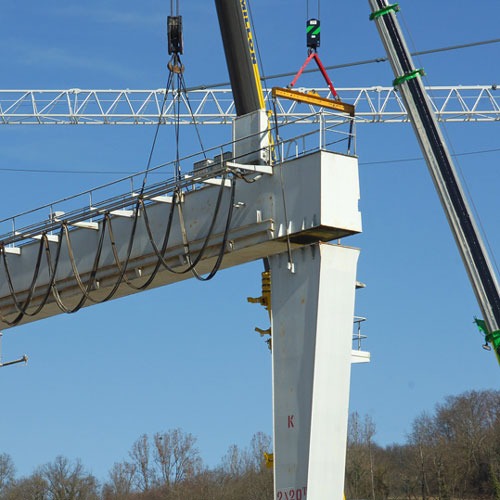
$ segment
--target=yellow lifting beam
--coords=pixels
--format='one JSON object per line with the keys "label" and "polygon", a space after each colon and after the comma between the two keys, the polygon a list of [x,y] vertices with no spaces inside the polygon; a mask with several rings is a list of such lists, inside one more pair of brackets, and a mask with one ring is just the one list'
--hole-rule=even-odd
{"label": "yellow lifting beam", "polygon": [[330,109],[348,114],[353,118],[355,115],[355,108],[353,105],[345,103],[339,100],[335,100],[322,97],[315,93],[304,93],[284,88],[277,87],[273,87],[272,92],[273,98],[279,97],[288,99],[303,103]]}

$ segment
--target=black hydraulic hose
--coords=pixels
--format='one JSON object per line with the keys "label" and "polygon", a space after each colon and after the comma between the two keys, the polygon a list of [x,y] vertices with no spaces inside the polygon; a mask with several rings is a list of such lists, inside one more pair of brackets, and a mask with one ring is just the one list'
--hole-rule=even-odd
{"label": "black hydraulic hose", "polygon": [[[50,295],[52,285],[55,279],[55,273],[53,273],[50,277],[46,291],[40,302],[34,311],[28,312],[26,307],[29,307],[29,303],[25,302],[25,310],[19,312],[18,316],[12,321],[7,320],[3,315],[0,315],[1,321],[11,326],[15,326],[22,320],[24,316],[34,317],[43,309]],[[6,272],[12,299],[16,301],[16,296],[13,292],[12,282],[6,259],[4,261],[4,265],[6,265]],[[62,243],[62,229],[59,236],[57,251],[56,252],[56,262],[58,262]],[[42,236],[40,248],[41,249],[48,245],[48,239],[45,233]],[[38,274],[41,261],[41,253],[40,256],[40,261],[37,262],[38,268],[39,269],[34,271]]]}
{"label": "black hydraulic hose", "polygon": [[22,304],[18,299],[14,288],[10,271],[7,260],[4,246],[2,246],[2,252],[4,267],[11,297],[13,300],[15,308],[20,314],[24,315],[31,302],[31,300],[35,290],[41,265],[41,261],[43,253],[44,242],[43,235],[40,241],[36,264],[26,300]]}
{"label": "black hydraulic hose", "polygon": [[98,269],[103,247],[104,237],[106,230],[106,218],[104,218],[101,233],[99,240],[93,265],[86,285],[83,284],[80,274],[77,268],[71,243],[69,236],[69,231],[66,223],[63,224],[66,237],[68,252],[74,276],[82,293],[82,296],[77,305],[72,308],[68,308],[61,303],[64,308],[64,312],[68,313],[72,313],[76,312],[83,307],[87,300],[89,300],[94,303],[99,303],[100,301],[95,299],[90,296],[90,292],[94,286],[96,280],[95,280]]}
{"label": "black hydraulic hose", "polygon": [[[180,275],[185,274],[193,270],[200,261],[204,255],[210,238],[211,238],[215,224],[217,220],[220,207],[225,186],[226,174],[224,174],[222,179],[214,212],[211,223],[203,244],[196,258],[192,261],[188,245],[188,250],[184,256],[188,261],[189,264],[187,268],[181,271],[178,271],[170,267],[164,258],[168,242],[168,238],[165,237],[161,253],[158,247],[153,236],[147,213],[147,210],[143,210],[144,219],[150,243],[162,265],[171,273]],[[173,214],[171,209],[169,220],[168,233],[170,231]],[[232,197],[234,200],[234,186],[235,184],[233,179],[232,188]],[[171,207],[176,203],[175,196]],[[232,205],[229,209],[232,214]]]}
{"label": "black hydraulic hose", "polygon": [[236,183],[233,177],[232,182],[230,204],[224,232],[223,239],[217,260],[211,272],[205,277],[200,276],[197,271],[195,267],[193,267],[193,273],[196,278],[200,281],[208,281],[212,279],[216,274],[220,268],[223,260],[224,254],[227,244],[232,217],[234,209],[235,189],[235,185]]}

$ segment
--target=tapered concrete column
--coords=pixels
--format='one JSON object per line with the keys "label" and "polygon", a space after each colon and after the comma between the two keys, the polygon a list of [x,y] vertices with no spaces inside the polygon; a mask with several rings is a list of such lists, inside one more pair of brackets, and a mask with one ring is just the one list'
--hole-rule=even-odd
{"label": "tapered concrete column", "polygon": [[339,500],[343,499],[348,411],[356,269],[359,250],[351,248],[320,243],[293,251],[295,274],[290,273],[287,253],[270,257],[272,288],[272,329],[274,424],[274,452],[275,496],[276,500]]}

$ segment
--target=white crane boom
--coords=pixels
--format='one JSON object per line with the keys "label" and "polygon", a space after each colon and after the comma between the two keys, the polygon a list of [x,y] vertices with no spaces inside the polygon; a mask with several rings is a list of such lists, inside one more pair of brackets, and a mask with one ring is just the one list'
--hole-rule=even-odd
{"label": "white crane boom", "polygon": [[[149,90],[111,90],[69,89],[65,90],[0,90],[0,124],[10,125],[21,124],[76,124],[99,125],[105,124],[122,125],[153,125],[158,123],[165,89]],[[438,121],[449,122],[485,122],[500,121],[500,95],[495,86],[478,85],[474,86],[435,86],[427,88]],[[357,123],[400,123],[409,121],[406,109],[399,93],[392,87],[372,86],[374,87],[338,88],[338,92],[344,102],[355,104]],[[181,94],[180,124],[193,124],[208,125],[231,124],[236,114],[231,88],[192,90]],[[303,124],[305,117],[318,111],[311,106],[303,105],[278,98],[277,103],[278,119],[281,124],[300,118]],[[176,121],[172,95],[168,99],[162,119],[162,124],[171,125]],[[322,97],[331,97],[329,89],[315,89]],[[343,120],[340,116],[331,116],[329,120],[338,122]],[[265,91],[265,101],[271,100],[270,91]],[[301,89],[305,93],[311,89]],[[188,100],[192,109],[191,113]]]}

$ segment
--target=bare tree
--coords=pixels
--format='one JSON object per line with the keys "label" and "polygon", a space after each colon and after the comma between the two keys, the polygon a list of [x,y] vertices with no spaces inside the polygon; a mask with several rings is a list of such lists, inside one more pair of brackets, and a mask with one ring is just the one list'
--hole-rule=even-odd
{"label": "bare tree", "polygon": [[58,456],[54,461],[43,466],[35,473],[47,482],[47,500],[98,500],[97,481],[93,476],[85,471],[79,459],[72,463],[66,457]]}
{"label": "bare tree", "polygon": [[228,477],[233,478],[237,478],[243,476],[247,472],[248,464],[249,460],[246,452],[240,449],[237,444],[231,444],[222,459],[222,470]]}
{"label": "bare tree", "polygon": [[143,433],[133,444],[129,455],[135,467],[135,478],[137,486],[141,491],[146,491],[150,489],[151,484],[154,474],[150,467],[150,450],[149,439],[147,435]]}
{"label": "bare tree", "polygon": [[363,426],[363,438],[368,450],[368,455],[370,474],[370,480],[371,492],[372,500],[375,500],[375,481],[374,468],[373,445],[373,436],[375,435],[376,431],[375,425],[372,419],[369,415],[365,415]]}
{"label": "bare tree", "polygon": [[9,486],[11,485],[14,480],[15,471],[15,467],[12,459],[9,454],[2,453],[4,454],[0,454],[0,494]]}
{"label": "bare tree", "polygon": [[110,500],[119,500],[127,498],[130,493],[132,492],[134,479],[136,471],[136,465],[125,461],[120,463],[115,463],[112,469],[109,473],[109,481],[104,485],[103,492],[103,497]]}
{"label": "bare tree", "polygon": [[36,472],[29,477],[20,479],[14,483],[8,488],[6,489],[4,494],[1,496],[2,500],[49,500],[48,482],[42,477],[40,473]]}
{"label": "bare tree", "polygon": [[256,471],[263,470],[266,466],[265,457],[264,453],[270,453],[272,450],[272,437],[262,432],[258,432],[253,435],[250,443],[249,450],[249,454],[250,466]]}
{"label": "bare tree", "polygon": [[154,436],[154,445],[153,458],[158,470],[159,483],[169,486],[183,481],[187,478],[191,477],[201,469],[201,460],[198,449],[195,447],[196,440],[192,434],[184,432],[178,428],[162,433],[156,433]]}

